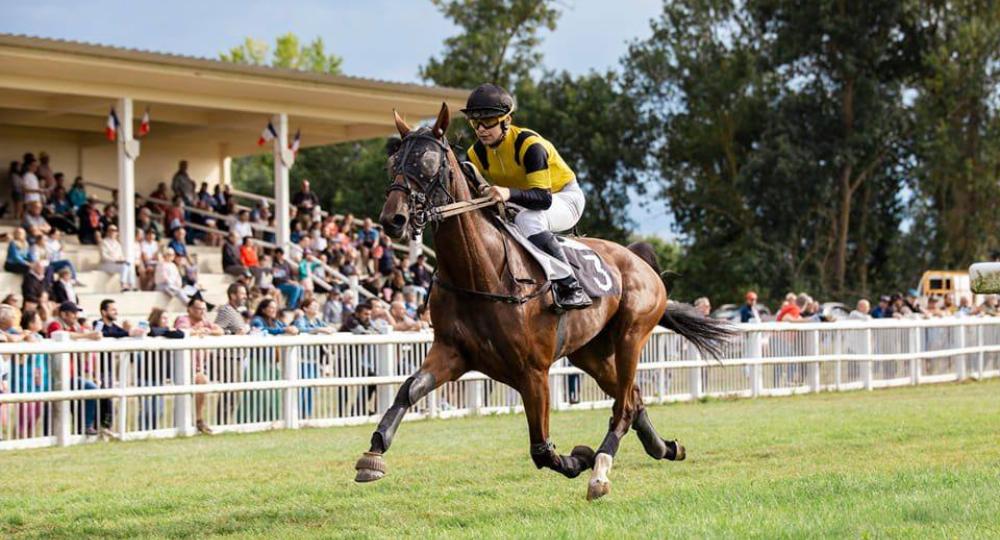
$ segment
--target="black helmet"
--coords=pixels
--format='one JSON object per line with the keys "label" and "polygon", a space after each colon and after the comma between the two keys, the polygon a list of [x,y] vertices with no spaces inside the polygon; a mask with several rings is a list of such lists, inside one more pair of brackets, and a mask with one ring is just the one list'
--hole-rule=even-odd
{"label": "black helmet", "polygon": [[487,83],[479,86],[470,94],[465,108],[460,111],[468,118],[474,119],[504,116],[513,112],[516,107],[513,97],[504,89],[496,85]]}

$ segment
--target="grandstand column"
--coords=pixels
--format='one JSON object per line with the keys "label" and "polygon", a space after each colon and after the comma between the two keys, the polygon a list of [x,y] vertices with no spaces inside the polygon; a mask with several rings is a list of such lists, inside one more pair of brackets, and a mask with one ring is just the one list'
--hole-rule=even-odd
{"label": "grandstand column", "polygon": [[276,245],[286,250],[290,239],[290,221],[289,217],[290,201],[289,171],[294,159],[292,152],[288,149],[288,119],[286,113],[280,113],[276,115],[274,124],[277,134],[273,141],[275,200]]}
{"label": "grandstand column", "polygon": [[118,100],[117,110],[120,116],[120,124],[118,136],[118,197],[117,201],[120,236],[124,256],[126,261],[133,261],[136,248],[135,242],[135,196],[134,165],[135,160],[139,155],[139,142],[133,139],[133,103],[131,98],[125,97]]}

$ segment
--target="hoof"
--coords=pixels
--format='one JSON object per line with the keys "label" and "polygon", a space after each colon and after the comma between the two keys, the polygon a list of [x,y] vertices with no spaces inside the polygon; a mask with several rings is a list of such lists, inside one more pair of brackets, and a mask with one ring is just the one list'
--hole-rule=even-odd
{"label": "hoof", "polygon": [[610,481],[591,480],[588,486],[587,500],[590,501],[600,498],[608,494],[610,490]]}
{"label": "hoof", "polygon": [[665,441],[667,445],[667,455],[665,456],[668,460],[675,461],[683,461],[686,457],[686,451],[684,446],[675,440],[673,441]]}
{"label": "hoof", "polygon": [[355,468],[357,472],[356,474],[355,481],[360,483],[371,482],[378,480],[384,477],[386,473],[386,467],[381,454],[372,452],[366,452],[357,462]]}
{"label": "hoof", "polygon": [[573,448],[570,454],[570,456],[579,460],[584,467],[582,468],[585,470],[593,468],[595,461],[595,453],[593,449],[587,446],[580,445]]}

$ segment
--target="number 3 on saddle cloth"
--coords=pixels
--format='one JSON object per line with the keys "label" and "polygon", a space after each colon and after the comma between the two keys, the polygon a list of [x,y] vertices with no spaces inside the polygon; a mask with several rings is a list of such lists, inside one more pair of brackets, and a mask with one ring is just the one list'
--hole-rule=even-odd
{"label": "number 3 on saddle cloth", "polygon": [[568,276],[572,272],[590,298],[620,295],[621,286],[614,272],[610,270],[599,254],[584,244],[573,239],[556,235],[570,264],[568,266],[542,251],[519,232],[511,223],[497,218],[510,235],[532,255],[544,270],[549,281],[554,281]]}

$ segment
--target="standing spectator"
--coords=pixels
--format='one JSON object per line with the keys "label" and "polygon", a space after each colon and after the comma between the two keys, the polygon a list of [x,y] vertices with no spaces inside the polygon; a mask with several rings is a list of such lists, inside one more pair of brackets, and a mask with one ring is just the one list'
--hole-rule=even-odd
{"label": "standing spectator", "polygon": [[890,301],[890,297],[885,295],[880,297],[878,306],[873,310],[872,310],[870,314],[873,319],[887,318],[891,318]]}
{"label": "standing spectator", "polygon": [[327,295],[327,299],[323,306],[323,320],[329,325],[335,328],[340,328],[343,318],[344,306],[341,299],[342,295],[338,289],[334,288]]}
{"label": "standing spectator", "polygon": [[802,317],[802,311],[810,301],[809,296],[804,293],[801,293],[795,297],[795,302],[786,303],[779,312],[776,318],[777,322],[806,322],[807,320]]}
{"label": "standing spectator", "polygon": [[422,254],[419,254],[414,264],[410,266],[409,270],[412,277],[413,284],[420,287],[424,290],[424,296],[429,288],[431,283],[431,273],[427,270],[426,263],[426,256]]}
{"label": "standing spectator", "polygon": [[704,317],[709,317],[711,310],[711,303],[707,297],[698,297],[694,302],[694,308]]}
{"label": "standing spectator", "polygon": [[393,327],[394,331],[415,331],[420,330],[420,324],[414,319],[407,315],[405,305],[403,301],[395,301],[391,304],[389,313],[392,317],[394,322]]}
{"label": "standing spectator", "polygon": [[19,219],[23,216],[24,190],[23,177],[21,174],[21,164],[17,161],[11,161],[8,176],[12,191],[12,197],[14,205],[14,215],[15,219]]}
{"label": "standing spectator", "polygon": [[297,209],[299,214],[303,216],[312,216],[315,209],[319,209],[320,202],[318,197],[311,189],[309,180],[303,179],[300,190],[293,196],[292,203]]}
{"label": "standing spectator", "polygon": [[[180,316],[175,322],[175,329],[185,331],[188,335],[197,337],[212,336],[222,336],[225,332],[221,327],[209,321],[205,316],[207,312],[207,304],[199,298],[193,298],[187,306],[187,315]],[[209,380],[207,373],[207,367],[204,356],[204,352],[200,351],[193,356],[194,380],[195,384],[207,384]],[[196,415],[196,429],[203,434],[212,434],[212,430],[207,425],[204,420],[204,410],[206,394],[200,393],[195,395]]]}
{"label": "standing spectator", "polygon": [[1000,312],[1000,301],[996,294],[986,295],[984,302],[979,309],[979,314],[987,316],[997,316]]}
{"label": "standing spectator", "polygon": [[[362,265],[366,268],[365,273],[369,273],[369,259],[375,247],[378,245],[380,236],[379,231],[373,227],[373,223],[371,218],[365,218],[362,227],[357,234],[357,244],[360,251]],[[350,233],[350,229],[346,229],[346,232]]]}
{"label": "standing spectator", "polygon": [[153,307],[147,319],[149,327],[149,337],[161,337],[169,339],[182,339],[186,337],[185,332],[181,330],[175,330],[170,327],[166,311],[165,309],[158,307]]}
{"label": "standing spectator", "polygon": [[24,203],[27,205],[33,202],[43,203],[43,194],[37,174],[39,164],[31,153],[25,155],[24,161],[22,165],[21,173],[24,196]]}
{"label": "standing spectator", "polygon": [[67,196],[74,210],[77,210],[85,204],[87,200],[87,196],[85,188],[83,184],[83,180],[81,176],[76,176]]}
{"label": "standing spectator", "polygon": [[111,299],[104,299],[100,304],[100,319],[94,322],[94,329],[100,332],[104,337],[109,338],[141,337],[147,335],[147,330],[140,327],[133,327],[130,321],[123,321],[121,325],[118,324],[118,312],[116,303]]}
{"label": "standing spectator", "polygon": [[[50,390],[49,358],[47,354],[31,353],[22,358],[15,367],[14,392],[23,393],[46,392]],[[18,430],[20,438],[38,437],[45,434],[45,425],[38,429],[38,423],[44,409],[44,402],[28,402],[18,404]],[[20,324],[25,342],[41,342],[43,338],[41,334],[43,327],[43,322],[36,310],[28,309],[23,312]]]}
{"label": "standing spectator", "polygon": [[851,320],[870,320],[873,318],[870,313],[870,302],[866,299],[861,299],[857,301],[856,309],[850,313],[848,318]]}
{"label": "standing spectator", "polygon": [[244,238],[253,236],[253,230],[250,218],[250,212],[246,210],[241,210],[238,214],[236,220],[232,225],[232,231],[237,234],[241,243]]}
{"label": "standing spectator", "polygon": [[151,229],[147,229],[143,234],[142,240],[138,243],[139,259],[139,264],[137,264],[137,271],[139,275],[139,282],[141,290],[152,290],[155,286],[155,271],[159,256],[160,247],[157,241],[155,232]]}
{"label": "standing spectator", "polygon": [[757,306],[757,293],[754,291],[748,291],[745,296],[746,303],[739,309],[740,321],[742,323],[761,323],[761,318]]}
{"label": "standing spectator", "polygon": [[248,295],[246,286],[241,283],[237,282],[229,285],[227,292],[227,303],[222,306],[216,315],[216,324],[223,329],[226,334],[235,335],[243,335],[249,333],[250,327],[246,322],[244,315],[246,308],[246,303]]}
{"label": "standing spectator", "polygon": [[176,257],[175,252],[170,247],[165,248],[161,257],[157,264],[154,277],[154,281],[156,289],[162,291],[186,304],[190,301],[190,297],[185,291],[182,277],[176,263]]}
{"label": "standing spectator", "polygon": [[369,304],[360,304],[344,323],[339,330],[341,332],[350,332],[354,334],[379,334],[379,332],[372,323],[372,310]]}
{"label": "standing spectator", "polygon": [[966,296],[962,295],[959,299],[959,305],[955,315],[961,317],[967,317],[972,316],[977,314],[976,309],[972,306],[970,298]]}
{"label": "standing spectator", "polygon": [[110,225],[107,231],[108,236],[101,241],[101,270],[111,274],[118,274],[122,292],[138,290],[137,276],[133,261],[126,260],[121,243],[118,239],[118,226]]}
{"label": "standing spectator", "polygon": [[30,248],[27,241],[26,232],[23,228],[18,227],[14,229],[12,239],[9,243],[4,268],[5,271],[23,275],[28,273],[30,263],[34,261],[35,257]]}
{"label": "standing spectator", "polygon": [[303,288],[294,278],[297,274],[296,270],[285,258],[283,249],[279,248],[274,250],[274,258],[272,266],[273,285],[279,289],[285,297],[287,306],[292,309],[298,308],[298,304],[303,292]]}
{"label": "standing spectator", "polygon": [[[49,323],[45,331],[50,337],[56,332],[67,332],[72,340],[101,340],[101,334],[93,330],[86,330],[79,322],[78,315],[82,310],[74,302],[64,301],[58,306],[56,318]],[[73,390],[95,390],[101,388],[96,373],[94,358],[92,355],[83,355],[80,362],[70,362],[70,378]],[[98,436],[97,418],[98,402],[102,411],[111,411],[112,403],[110,399],[104,398],[99,400],[85,400],[84,405],[84,427],[86,436]],[[79,410],[78,406],[74,406],[77,415]],[[110,428],[110,420],[106,425]]]}
{"label": "standing spectator", "polygon": [[933,296],[928,298],[927,303],[927,307],[925,311],[925,316],[928,318],[940,318],[948,316],[947,312],[941,307],[939,298]]}
{"label": "standing spectator", "polygon": [[396,263],[395,258],[395,254],[390,239],[387,237],[380,238],[381,252],[378,259],[377,268],[377,272],[384,276],[388,276],[394,273]]}
{"label": "standing spectator", "polygon": [[179,163],[179,168],[172,179],[171,185],[174,196],[183,198],[185,204],[192,205],[195,199],[195,192],[196,182],[192,180],[188,174],[188,162],[182,159]]}
{"label": "standing spectator", "polygon": [[44,192],[51,192],[56,183],[55,179],[55,175],[50,165],[50,159],[47,153],[43,151],[38,154],[39,164],[37,174],[41,187]]}

